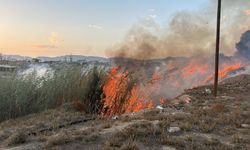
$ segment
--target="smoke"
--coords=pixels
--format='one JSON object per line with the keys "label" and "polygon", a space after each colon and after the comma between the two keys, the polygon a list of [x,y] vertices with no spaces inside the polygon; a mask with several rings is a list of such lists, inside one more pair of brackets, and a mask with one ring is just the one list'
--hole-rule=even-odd
{"label": "smoke", "polygon": [[240,42],[239,41],[236,45],[237,50],[239,50],[236,53],[236,55],[240,56],[247,59],[248,60],[250,60],[250,30],[246,31],[241,37]]}
{"label": "smoke", "polygon": [[[117,57],[120,59],[114,59],[115,65],[122,66],[132,72],[137,79],[139,89],[146,93],[153,99],[158,99],[162,97],[169,99],[175,97],[181,93],[186,89],[213,82],[214,66],[215,40],[217,4],[218,0],[210,0],[208,5],[204,5],[205,7],[198,10],[188,11],[180,11],[175,13],[167,25],[163,25],[157,22],[155,17],[150,16],[143,19],[139,19],[128,31],[123,41],[119,43],[107,51],[109,56]],[[244,70],[245,63],[241,57],[234,56],[243,56],[249,58],[249,50],[250,46],[249,42],[250,36],[250,32],[246,33],[242,36],[243,33],[250,29],[250,17],[246,12],[250,6],[250,1],[223,0],[222,7],[221,36],[220,75],[220,80],[227,77],[231,74],[231,71],[235,72]],[[158,81],[148,85],[148,81],[154,80],[154,76],[159,77]],[[237,51],[234,45],[241,39],[237,46]],[[132,59],[121,59],[119,57],[134,58]],[[157,59],[159,58],[167,58],[165,59]]]}
{"label": "smoke", "polygon": [[[171,56],[184,56],[189,57],[197,55],[214,53],[216,18],[217,0],[210,0],[209,5],[199,10],[191,11],[181,11],[174,14],[172,20],[165,27],[156,22],[155,18],[149,17],[137,21],[128,32],[123,41],[115,46],[110,50],[108,50],[108,55],[114,57],[126,57],[140,59],[148,59],[161,58]],[[250,17],[246,15],[246,11],[250,5],[250,1],[246,1],[224,0],[222,6],[222,23],[221,52],[227,55],[233,55],[235,52],[235,44],[240,38],[242,33],[250,28]]]}

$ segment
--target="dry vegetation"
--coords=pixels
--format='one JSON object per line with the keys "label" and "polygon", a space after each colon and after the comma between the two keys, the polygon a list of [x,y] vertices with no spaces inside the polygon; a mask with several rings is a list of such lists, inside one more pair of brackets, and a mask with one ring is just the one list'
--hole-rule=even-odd
{"label": "dry vegetation", "polygon": [[[221,84],[219,90],[220,95],[215,99],[211,94],[206,93],[206,89],[211,89],[211,86],[205,86],[185,91],[184,95],[190,95],[191,103],[185,103],[173,104],[169,103],[165,105],[163,110],[156,109],[143,111],[135,114],[126,114],[118,117],[118,119],[104,118],[96,116],[90,116],[83,112],[72,111],[69,106],[53,110],[46,111],[39,114],[35,114],[0,123],[0,142],[1,148],[11,147],[27,149],[98,149],[113,150],[120,149],[124,150],[153,149],[183,149],[192,150],[211,149],[226,150],[237,149],[241,150],[250,149],[250,103],[249,99],[250,83],[250,76],[241,76],[241,77],[230,79]],[[87,119],[91,117],[91,120],[70,125],[59,128],[61,124],[66,124],[75,120]],[[179,127],[181,131],[169,132],[170,127]],[[52,129],[45,132],[38,132],[45,128]],[[31,132],[36,134],[30,134]]]}
{"label": "dry vegetation", "polygon": [[82,111],[84,110],[87,113],[97,113],[101,106],[100,103],[102,91],[102,87],[105,76],[105,72],[101,68],[95,67],[84,72],[82,68],[88,68],[79,64],[60,64],[60,66],[54,66],[54,71],[53,75],[47,73],[45,76],[39,77],[35,71],[32,73],[24,76],[17,73],[12,73],[7,76],[0,76],[0,122],[6,120],[34,113],[42,112],[42,111],[55,108],[62,105],[66,105],[68,103],[72,103],[75,105],[69,105],[77,110]]}

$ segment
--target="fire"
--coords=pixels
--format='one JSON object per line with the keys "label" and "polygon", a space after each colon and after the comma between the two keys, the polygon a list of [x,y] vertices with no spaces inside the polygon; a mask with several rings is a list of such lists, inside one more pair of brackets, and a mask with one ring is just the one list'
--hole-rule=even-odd
{"label": "fire", "polygon": [[207,69],[208,69],[208,64],[202,64],[197,61],[195,59],[191,61],[188,66],[183,69],[182,72],[182,76],[185,78],[193,75],[198,73],[199,74],[203,75],[205,74]]}
{"label": "fire", "polygon": [[139,97],[138,92],[138,88],[136,87],[134,87],[131,92],[131,96],[125,106],[125,113],[138,112],[143,109],[147,108],[151,109],[149,108],[153,108],[154,105],[152,101],[150,101],[146,102],[145,99]]}
{"label": "fire", "polygon": [[119,71],[119,68],[115,67],[113,68],[112,68],[109,74],[108,79],[106,83],[103,88],[103,92],[105,96],[106,97],[102,100],[104,105],[102,111],[101,110],[102,115],[107,116],[113,116],[113,115],[126,113],[137,112],[143,109],[152,108],[153,108],[154,104],[153,104],[152,100],[148,100],[142,95],[140,95],[139,89],[137,85],[133,82],[128,71]]}
{"label": "fire", "polygon": [[240,68],[242,67],[241,63],[237,63],[233,65],[223,65],[222,69],[220,69],[219,74],[219,78],[221,79],[225,77],[229,72]]}
{"label": "fire", "polygon": [[[166,96],[168,92],[174,92],[176,91],[181,92],[185,89],[194,87],[206,84],[211,83],[213,79],[213,70],[211,70],[211,64],[207,64],[197,60],[191,60],[187,66],[181,67],[177,65],[175,68],[180,68],[173,71],[159,69],[159,70],[153,73],[151,77],[143,73],[138,75],[138,73],[136,78],[134,78],[134,74],[127,70],[121,69],[123,68],[113,67],[108,74],[107,80],[103,88],[103,96],[102,100],[103,108],[100,113],[104,116],[108,116],[119,115],[125,113],[139,112],[144,109],[148,109],[153,108],[155,104],[159,104],[163,105],[167,103]],[[235,63],[224,63],[221,67],[219,71],[219,80],[224,79],[230,72],[241,68],[243,63],[237,62]]]}
{"label": "fire", "polygon": [[149,80],[148,83],[150,84],[154,84],[158,81],[159,81],[163,79],[160,74],[156,73],[154,73],[152,77],[153,78]]}
{"label": "fire", "polygon": [[[235,70],[240,69],[242,66],[243,65],[239,62],[232,65],[226,64],[225,63],[219,71],[219,79],[221,79],[225,78],[228,73]],[[208,75],[204,81],[203,83],[206,84],[204,83],[208,83],[212,81],[213,80],[213,76],[209,75]]]}
{"label": "fire", "polygon": [[167,103],[167,100],[163,98],[160,98],[160,105],[162,105],[162,106]]}

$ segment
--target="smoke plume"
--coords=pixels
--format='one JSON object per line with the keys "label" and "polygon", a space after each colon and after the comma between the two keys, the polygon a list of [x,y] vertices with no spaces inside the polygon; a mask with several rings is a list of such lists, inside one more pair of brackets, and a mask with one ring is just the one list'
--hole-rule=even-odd
{"label": "smoke plume", "polygon": [[237,50],[239,50],[236,53],[236,55],[240,56],[247,59],[248,60],[250,60],[250,30],[246,31],[241,37],[240,42],[239,41],[236,45]]}
{"label": "smoke plume", "polygon": [[[108,50],[108,55],[114,57],[126,57],[140,59],[148,59],[161,58],[171,56],[186,56],[188,57],[203,54],[210,54],[214,53],[216,21],[217,0],[210,0],[209,4],[206,7],[199,10],[189,11],[181,11],[174,14],[172,19],[166,27],[159,24],[155,21],[155,18],[149,17],[140,20],[131,27],[123,41],[115,46],[110,50]],[[250,6],[250,1],[246,1],[224,0],[222,6],[222,27],[221,48],[221,52],[227,55],[233,55],[235,52],[235,44],[240,38],[242,33],[250,28],[250,17],[246,13]]]}

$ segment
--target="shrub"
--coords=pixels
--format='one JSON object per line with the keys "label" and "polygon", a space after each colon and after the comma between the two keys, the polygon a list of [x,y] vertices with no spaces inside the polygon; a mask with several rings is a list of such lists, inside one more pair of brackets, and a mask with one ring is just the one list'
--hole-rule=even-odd
{"label": "shrub", "polygon": [[9,146],[21,144],[26,142],[27,138],[27,136],[24,132],[20,131],[17,132],[12,135],[7,139],[7,143]]}
{"label": "shrub", "polygon": [[83,73],[83,66],[76,64],[72,64],[67,66],[60,66],[59,68],[55,68],[53,75],[47,74],[42,77],[38,77],[36,71],[28,75],[22,76],[15,73],[6,77],[0,76],[0,122],[7,119],[14,118],[25,115],[40,112],[49,109],[55,108],[65,103],[71,102],[75,102],[82,105],[80,109],[88,113],[97,113],[101,106],[101,99],[103,80],[106,74],[104,70],[98,67],[94,67]]}

